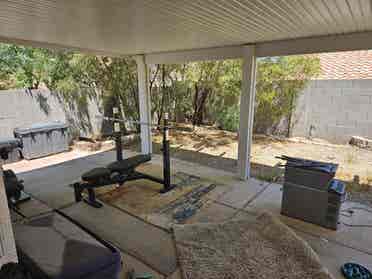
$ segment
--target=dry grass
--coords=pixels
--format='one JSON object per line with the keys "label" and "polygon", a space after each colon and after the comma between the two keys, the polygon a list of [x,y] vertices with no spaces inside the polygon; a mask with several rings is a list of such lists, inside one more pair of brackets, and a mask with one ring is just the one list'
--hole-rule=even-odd
{"label": "dry grass", "polygon": [[[265,172],[257,171],[258,175],[262,178],[271,181],[276,177],[271,172],[267,173],[268,168],[277,168],[276,166],[282,162],[275,157],[284,154],[290,156],[306,158],[315,160],[333,162],[339,164],[339,168],[337,174],[337,178],[345,181],[349,181],[353,182],[355,175],[359,177],[359,184],[372,185],[372,151],[358,148],[348,145],[335,145],[319,139],[310,140],[298,138],[290,139],[285,139],[270,137],[262,135],[255,135],[253,139],[252,152],[252,161],[258,169],[261,165],[265,167]],[[238,138],[237,133],[222,131],[210,126],[197,127],[193,130],[191,126],[183,125],[182,130],[171,130],[171,145],[174,150],[185,150],[195,152],[196,154],[206,154],[218,157],[232,159],[237,159],[238,143]],[[154,135],[154,142],[161,143],[161,135]]]}

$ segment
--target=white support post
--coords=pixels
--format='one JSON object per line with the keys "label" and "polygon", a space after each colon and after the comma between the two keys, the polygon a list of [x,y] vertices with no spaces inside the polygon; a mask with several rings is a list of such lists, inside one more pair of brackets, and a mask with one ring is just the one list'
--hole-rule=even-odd
{"label": "white support post", "polygon": [[[139,99],[140,121],[142,122],[151,123],[151,102],[149,89],[148,82],[148,69],[145,63],[145,59],[143,55],[138,55],[140,56],[136,56],[137,67],[138,77],[138,93]],[[150,154],[152,151],[151,127],[147,125],[141,125],[140,133],[141,139],[141,150],[142,154]]]}
{"label": "white support post", "polygon": [[251,148],[253,129],[254,107],[255,99],[256,63],[255,48],[254,44],[249,46],[245,46],[243,52],[242,81],[242,89],[240,101],[240,115],[239,134],[238,157],[238,175],[243,180],[247,180],[250,176],[250,164]]}
{"label": "white support post", "polygon": [[11,262],[17,262],[17,258],[16,247],[12,228],[10,215],[8,205],[5,188],[3,177],[2,160],[0,158],[0,267],[5,264]]}

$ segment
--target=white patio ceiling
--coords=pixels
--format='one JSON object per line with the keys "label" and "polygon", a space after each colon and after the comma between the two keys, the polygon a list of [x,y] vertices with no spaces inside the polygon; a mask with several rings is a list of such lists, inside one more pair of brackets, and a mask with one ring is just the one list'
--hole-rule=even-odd
{"label": "white patio ceiling", "polygon": [[[47,46],[65,47],[104,53],[126,55],[174,51],[238,45],[323,36],[357,33],[372,31],[372,5],[370,0],[0,0],[0,40],[4,41]],[[349,49],[364,48],[357,39]],[[365,33],[362,42],[372,39],[371,33]],[[350,40],[355,41],[353,37],[349,37]],[[308,45],[305,40],[302,45]],[[263,44],[263,48],[268,46]]]}

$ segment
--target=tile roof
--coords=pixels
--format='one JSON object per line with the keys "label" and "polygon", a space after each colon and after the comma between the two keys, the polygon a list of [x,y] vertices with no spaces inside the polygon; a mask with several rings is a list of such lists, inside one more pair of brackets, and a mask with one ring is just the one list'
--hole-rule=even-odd
{"label": "tile roof", "polygon": [[340,52],[324,53],[316,55],[320,58],[321,73],[316,79],[334,79],[338,80],[359,79],[372,79],[372,50],[365,50],[363,51],[352,51]]}

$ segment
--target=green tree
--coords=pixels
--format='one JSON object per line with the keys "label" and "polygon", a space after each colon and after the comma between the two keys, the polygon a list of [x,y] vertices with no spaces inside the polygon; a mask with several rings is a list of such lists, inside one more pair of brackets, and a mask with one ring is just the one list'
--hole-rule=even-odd
{"label": "green tree", "polygon": [[[57,78],[53,79],[53,83],[48,84],[48,88],[56,92],[71,106],[78,106],[77,110],[82,110],[87,104],[88,100],[93,100],[99,103],[103,109],[102,113],[108,116],[112,116],[112,107],[115,106],[119,107],[123,118],[129,120],[137,120],[139,116],[138,91],[136,63],[134,59],[128,58],[116,58],[105,56],[97,56],[78,54],[73,54],[67,61],[63,58],[60,65],[64,65],[64,70],[61,76],[59,67],[55,67],[51,72],[51,76]],[[126,133],[127,127],[123,124],[122,127]],[[104,128],[104,133],[109,133],[109,129]]]}
{"label": "green tree", "polygon": [[194,95],[193,93],[192,107],[193,111],[192,116],[192,123],[194,126],[203,124],[205,117],[207,113],[207,106],[209,102],[214,96],[221,88],[219,81],[222,73],[223,67],[223,61],[208,61],[206,62],[190,63],[188,69],[186,77],[189,88],[193,88]]}
{"label": "green tree", "polygon": [[[82,123],[77,123],[78,129],[91,129],[87,107],[89,102],[94,101],[102,108],[102,113],[111,116],[113,106],[119,106],[123,119],[138,120],[139,114],[136,61],[129,57],[114,57],[79,54],[67,51],[60,51],[0,44],[0,89],[13,88],[37,89],[42,85],[50,89],[70,111],[74,111]],[[239,123],[239,105],[242,77],[241,72],[242,60],[226,60],[224,61],[210,61],[177,65],[156,65],[150,68],[150,86],[152,113],[153,118],[160,123],[165,112],[169,112],[171,118],[179,122],[189,121],[194,125],[200,125],[205,123],[216,124],[223,129],[237,131]],[[320,68],[318,59],[310,56],[289,56],[287,57],[264,58],[258,61],[256,105],[254,128],[255,132],[265,133],[276,128],[282,119],[286,119],[288,123],[287,135],[292,125],[292,114],[298,95],[306,85],[309,79],[316,76]],[[124,130],[135,128],[122,126]]]}
{"label": "green tree", "polygon": [[41,83],[46,82],[49,77],[49,68],[52,67],[55,62],[53,58],[53,54],[50,50],[35,48],[25,47],[7,44],[0,44],[0,63],[1,71],[0,75],[1,85],[0,85],[2,89],[15,88],[37,89]]}
{"label": "green tree", "polygon": [[265,133],[269,130],[275,130],[282,119],[284,118],[288,121],[286,134],[289,136],[289,132],[293,123],[291,123],[292,114],[296,104],[296,100],[299,94],[305,87],[310,79],[316,77],[320,71],[319,59],[315,57],[305,56],[283,56],[285,57],[266,58],[259,60],[258,64],[256,88],[256,102],[254,124],[254,131],[260,133]]}
{"label": "green tree", "polygon": [[220,89],[218,93],[213,100],[211,100],[212,105],[211,106],[213,110],[212,113],[217,122],[218,126],[226,130],[233,131],[237,131],[239,127],[240,101],[241,88],[242,74],[242,60],[227,60],[223,62],[223,73],[219,80],[220,85]]}
{"label": "green tree", "polygon": [[163,119],[164,113],[171,113],[170,117],[173,118],[175,117],[174,108],[175,110],[175,101],[176,97],[181,90],[176,86],[179,81],[179,76],[181,69],[181,65],[172,64],[166,65],[162,65],[156,65],[150,68],[150,79],[149,84],[151,99],[152,118],[156,120],[159,125],[162,119]]}
{"label": "green tree", "polygon": [[74,111],[82,122],[77,124],[79,129],[91,129],[87,108],[88,102],[94,100],[104,107],[105,113],[110,114],[113,105],[120,106],[123,117],[127,119],[138,119],[138,96],[136,63],[134,59],[126,57],[114,58],[106,56],[99,56],[80,54],[67,51],[57,51],[4,44],[0,44],[0,65],[1,69],[0,84],[0,89],[16,88],[37,89],[42,85],[51,90],[69,110]]}

